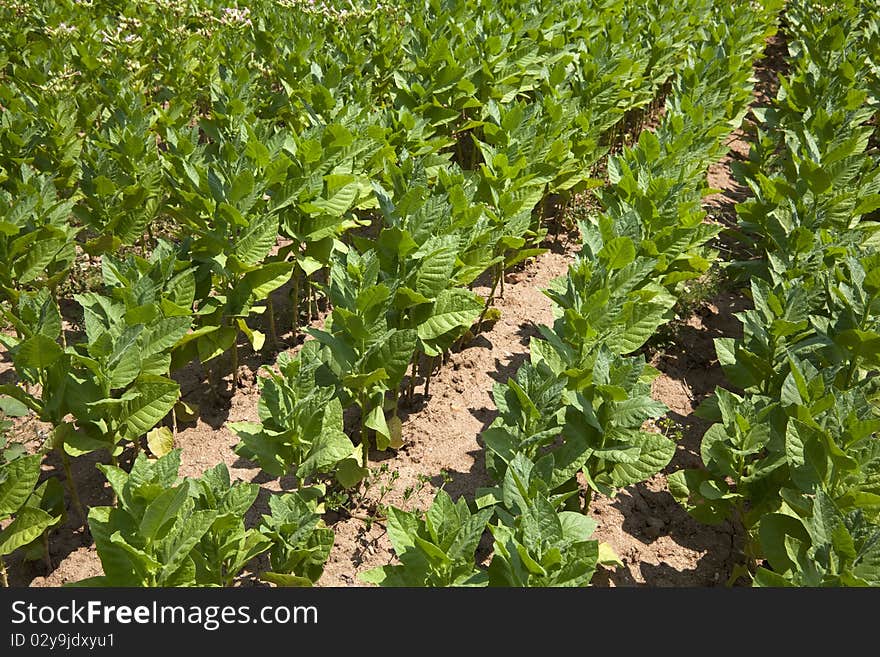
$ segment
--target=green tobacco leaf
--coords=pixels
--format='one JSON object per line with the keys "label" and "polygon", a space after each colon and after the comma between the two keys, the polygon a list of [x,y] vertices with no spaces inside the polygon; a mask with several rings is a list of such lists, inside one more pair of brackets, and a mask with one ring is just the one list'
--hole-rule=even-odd
{"label": "green tobacco leaf", "polygon": [[316,436],[307,456],[297,468],[297,477],[304,478],[318,472],[331,472],[337,464],[350,456],[354,449],[354,445],[346,434],[340,430],[329,430],[324,429],[320,435]]}
{"label": "green tobacco leaf", "polygon": [[88,517],[89,529],[94,540],[106,579],[105,585],[112,586],[143,586],[143,579],[138,576],[127,554],[111,542],[111,535],[121,527],[126,527],[134,531],[135,524],[129,515],[120,508],[106,507],[93,507],[89,510]]}
{"label": "green tobacco leaf", "polygon": [[380,405],[371,409],[364,420],[364,425],[376,432],[376,446],[379,451],[385,451],[390,445],[391,432],[387,424],[384,411]]}
{"label": "green tobacco leaf", "polygon": [[622,487],[638,482],[645,481],[668,465],[675,453],[675,443],[661,435],[645,433],[640,433],[638,443],[640,450],[639,457],[637,463],[620,463],[615,465],[611,474],[612,484],[617,487]]}
{"label": "green tobacco leaf", "polygon": [[609,270],[616,270],[621,269],[635,260],[636,253],[634,244],[630,238],[626,237],[617,237],[608,241],[598,253],[599,258],[605,261],[606,265]]}
{"label": "green tobacco leaf", "polygon": [[16,365],[24,368],[45,369],[52,365],[63,353],[62,348],[53,340],[45,336],[39,334],[21,342],[15,355],[15,361]]}
{"label": "green tobacco leaf", "polygon": [[386,371],[391,387],[399,385],[413,356],[416,347],[417,335],[416,331],[409,329],[395,331],[380,347],[378,354],[379,360],[378,364]]}
{"label": "green tobacco leaf", "polygon": [[645,420],[657,418],[665,413],[670,409],[663,403],[655,400],[647,396],[639,396],[630,398],[614,404],[614,410],[615,422],[620,426],[640,426]]}
{"label": "green tobacco leaf", "polygon": [[685,509],[690,515],[700,522],[711,525],[717,525],[723,522],[731,512],[731,505],[725,500],[710,500],[703,497],[700,492],[701,485],[712,478],[711,474],[703,470],[688,469],[676,471],[667,478],[669,490],[673,496]]}
{"label": "green tobacco leaf", "polygon": [[259,351],[265,343],[265,334],[259,331],[251,329],[247,324],[244,319],[239,318],[236,323],[255,351]]}
{"label": "green tobacco leaf", "polygon": [[459,288],[446,289],[438,295],[432,315],[422,324],[417,329],[419,337],[423,340],[431,340],[462,327],[470,327],[479,316],[482,309],[482,305],[472,292]]}
{"label": "green tobacco leaf", "polygon": [[30,543],[39,537],[43,532],[57,521],[59,517],[53,517],[42,509],[31,507],[25,507],[18,512],[13,520],[0,534],[0,556],[11,554],[15,550]]}
{"label": "green tobacco leaf", "polygon": [[810,541],[809,535],[799,518],[777,513],[770,513],[762,517],[759,529],[760,541],[765,557],[776,572],[783,573],[796,566],[790,558],[785,544],[785,536],[792,536],[805,543]]}
{"label": "green tobacco leaf", "polygon": [[278,231],[278,221],[276,216],[263,214],[255,217],[247,228],[236,240],[233,253],[240,260],[249,265],[254,265],[263,260],[269,253],[275,244]]}
{"label": "green tobacco leaf", "polygon": [[430,253],[421,263],[417,273],[414,287],[416,294],[429,298],[435,298],[448,287],[456,259],[456,249],[451,246],[444,246]]}
{"label": "green tobacco leaf", "polygon": [[32,492],[39,478],[42,455],[33,455],[16,459],[0,467],[0,471],[4,476],[0,480],[0,519],[4,519],[16,513],[23,505]]}
{"label": "green tobacco leaf", "polygon": [[160,534],[160,530],[166,525],[175,521],[178,513],[189,498],[189,490],[187,486],[182,486],[165,490],[148,505],[145,510],[139,526],[140,534],[148,540],[153,540]]}
{"label": "green tobacco leaf", "polygon": [[163,352],[171,348],[181,340],[190,328],[191,322],[191,317],[172,317],[160,320],[151,326],[141,334],[139,345],[142,360]]}
{"label": "green tobacco leaf", "polygon": [[344,488],[351,488],[355,486],[369,475],[369,470],[360,466],[360,460],[354,457],[350,457],[339,462],[335,472],[335,476],[340,485]]}
{"label": "green tobacco leaf", "polygon": [[160,582],[173,575],[182,566],[192,550],[201,540],[205,533],[207,533],[217,516],[217,510],[202,510],[194,512],[187,518],[178,522],[165,540],[160,578]]}
{"label": "green tobacco leaf", "polygon": [[0,409],[7,417],[23,417],[27,415],[29,411],[29,407],[17,399],[7,396],[0,396]]}
{"label": "green tobacco leaf", "polygon": [[130,390],[135,393],[136,397],[124,405],[123,421],[125,428],[125,438],[132,440],[136,440],[148,432],[172,410],[179,397],[179,384],[170,379],[153,375],[144,375],[137,380]]}
{"label": "green tobacco leaf", "polygon": [[110,450],[113,448],[113,444],[106,440],[89,436],[83,430],[77,430],[69,433],[65,436],[63,446],[65,452],[70,455],[76,457],[96,451],[105,449]]}
{"label": "green tobacco leaf", "polygon": [[359,186],[356,182],[353,182],[340,186],[329,194],[328,198],[317,199],[303,206],[307,211],[327,214],[334,217],[342,217],[349,209],[356,199],[359,191]]}

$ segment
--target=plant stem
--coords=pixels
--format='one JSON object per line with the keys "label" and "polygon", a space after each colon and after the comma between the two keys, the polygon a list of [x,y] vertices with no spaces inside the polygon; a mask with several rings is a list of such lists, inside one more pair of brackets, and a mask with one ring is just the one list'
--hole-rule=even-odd
{"label": "plant stem", "polygon": [[311,285],[311,292],[310,303],[313,303],[314,309],[313,314],[310,309],[310,315],[313,319],[317,319],[319,315],[319,292],[318,281],[315,281],[316,285]]}
{"label": "plant stem", "polygon": [[292,332],[295,336],[299,327],[299,311],[300,307],[299,298],[300,287],[299,276],[299,272],[294,268],[291,297],[292,313]]}
{"label": "plant stem", "polygon": [[48,535],[49,531],[48,529],[43,532],[42,537],[43,546],[44,552],[44,559],[46,567],[48,572],[52,572],[52,563],[49,548],[49,542]]}
{"label": "plant stem", "polygon": [[269,334],[268,346],[270,350],[274,349],[277,342],[277,334],[275,321],[274,304],[270,293],[267,302],[268,324]]}
{"label": "plant stem", "polygon": [[477,327],[476,334],[482,333],[482,323],[486,315],[494,297],[494,294],[498,284],[498,275],[494,279],[492,289],[491,287],[490,293],[486,300],[486,302],[480,316],[477,321],[476,326]]}
{"label": "plant stem", "polygon": [[[111,450],[110,460],[110,464],[114,467],[118,467],[118,460],[115,454]],[[111,502],[111,506],[116,506],[118,502],[118,496],[114,487]]]}
{"label": "plant stem", "polygon": [[426,397],[428,396],[430,380],[435,366],[435,357],[429,357],[429,368],[426,377],[424,392],[424,396]]}
{"label": "plant stem", "polygon": [[361,420],[361,437],[362,459],[362,467],[367,469],[368,463],[369,449],[367,428],[365,422],[367,414],[366,401],[365,396],[362,391],[360,394],[360,403],[362,415]]}
{"label": "plant stem", "polygon": [[584,496],[583,513],[588,515],[592,497],[592,489],[587,486]]}
{"label": "plant stem", "polygon": [[499,274],[500,282],[500,286],[499,297],[502,298],[504,297],[504,288],[505,266],[503,261],[499,264],[500,270],[500,276]]}
{"label": "plant stem", "polygon": [[67,481],[69,490],[73,504],[81,520],[83,528],[86,526],[86,517],[79,497],[77,488],[72,475],[69,456],[61,445],[60,449],[63,467]]}
{"label": "plant stem", "polygon": [[9,585],[8,582],[6,566],[2,556],[0,556],[0,587],[4,588],[8,588]]}
{"label": "plant stem", "polygon": [[238,384],[238,376],[239,358],[237,342],[238,340],[238,333],[233,341],[231,358],[232,362],[232,390],[234,392]]}
{"label": "plant stem", "polygon": [[419,351],[415,350],[412,357],[411,364],[411,373],[408,384],[407,398],[409,403],[412,403],[414,392],[415,381],[417,369]]}

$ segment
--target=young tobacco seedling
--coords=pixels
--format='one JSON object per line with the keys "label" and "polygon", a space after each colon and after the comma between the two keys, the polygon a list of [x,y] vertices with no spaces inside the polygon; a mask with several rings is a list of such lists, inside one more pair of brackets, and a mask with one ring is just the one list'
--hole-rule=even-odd
{"label": "young tobacco seedling", "polygon": [[[572,488],[577,470],[582,470],[591,491],[613,496],[615,490],[646,479],[658,472],[670,462],[675,450],[675,442],[661,434],[646,432],[641,428],[645,421],[657,418],[667,410],[665,405],[650,397],[650,381],[657,372],[645,364],[644,357],[626,358],[613,354],[602,346],[591,357],[592,362],[579,365],[576,371],[589,374],[587,378],[578,373],[578,388],[563,390],[557,398],[554,392],[560,388],[557,377],[542,359],[523,366],[516,380],[496,388],[495,401],[502,413],[482,436],[491,454],[486,464],[497,479],[503,478],[504,463],[508,464],[519,454],[536,461],[551,455],[555,460],[552,490],[564,485]],[[535,349],[533,340],[533,359],[546,352]],[[559,445],[553,445],[559,435],[563,439]]]}
{"label": "young tobacco seedling", "polygon": [[44,175],[38,175],[30,167],[21,166],[21,179],[15,194],[0,189],[0,260],[4,265],[0,270],[0,296],[16,304],[20,291],[47,287],[53,290],[66,278],[75,259],[75,239],[80,230],[67,222],[74,201],[59,199],[53,180]]}
{"label": "young tobacco seedling", "polygon": [[219,515],[218,509],[197,509],[192,480],[179,480],[180,450],[175,450],[155,461],[150,461],[142,451],[136,459],[129,474],[114,466],[98,465],[107,478],[116,495],[117,506],[92,507],[89,512],[89,525],[104,571],[103,575],[80,581],[78,586],[133,586],[137,587],[209,585],[217,583],[212,579],[204,579],[205,568],[197,569],[195,552]]}
{"label": "young tobacco seedling", "polygon": [[325,495],[326,488],[321,485],[299,489],[295,492],[273,495],[269,501],[271,515],[264,515],[259,530],[273,543],[269,555],[272,570],[260,574],[261,579],[279,586],[312,586],[321,576],[334,542],[334,531],[324,525],[321,515],[324,506],[320,501]]}
{"label": "young tobacco seedling", "polygon": [[251,483],[237,482],[232,485],[226,464],[222,463],[205,472],[199,479],[192,480],[192,491],[197,509],[216,510],[218,514],[191,554],[195,564],[197,581],[210,583],[219,586],[231,586],[237,576],[253,558],[268,550],[272,545],[273,541],[256,529],[245,529],[244,516],[254,503],[259,493],[259,485]]}
{"label": "young tobacco seedling", "polygon": [[[493,556],[488,569],[489,586],[537,587],[560,586],[588,586],[595,571],[602,551],[597,540],[589,539],[598,524],[594,520],[576,511],[556,511],[574,491],[553,496],[532,462],[520,453],[508,466],[501,489],[500,504],[497,510],[500,523],[488,526],[495,539]],[[606,552],[606,559],[616,562],[614,556]]]}
{"label": "young tobacco seedling", "polygon": [[344,404],[353,402],[361,409],[361,468],[367,468],[369,449],[369,429],[374,430],[377,449],[402,446],[399,419],[388,424],[384,412],[385,393],[390,390],[396,393],[416,346],[417,334],[416,329],[399,329],[389,326],[387,315],[392,299],[390,287],[379,281],[380,262],[376,253],[370,250],[362,256],[351,250],[345,259],[333,264],[330,296],[334,309],[323,330],[310,328],[308,332],[323,346],[320,357],[335,378]]}
{"label": "young tobacco seedling", "polygon": [[754,577],[755,586],[783,587],[788,586],[826,587],[853,586],[880,586],[880,526],[859,508],[844,513],[822,489],[818,489],[806,508],[796,509],[787,506],[781,513],[769,514],[761,520],[760,539],[767,562],[772,568],[759,567]]}
{"label": "young tobacco seedling", "polygon": [[321,365],[316,356],[317,341],[309,341],[294,358],[285,353],[280,354],[277,361],[280,375],[266,368],[268,376],[259,378],[262,393],[257,406],[261,423],[236,422],[228,425],[241,439],[235,450],[237,454],[256,461],[269,475],[281,477],[293,471],[301,482],[319,475],[334,474],[342,486],[349,487],[354,485],[362,478],[355,447],[343,430],[343,417],[342,406],[333,386],[320,385],[315,376]]}
{"label": "young tobacco seedling", "polygon": [[174,154],[168,156],[173,164],[179,219],[192,239],[190,253],[196,268],[197,328],[175,348],[174,364],[181,365],[195,358],[204,363],[230,351],[233,382],[238,378],[238,337],[242,332],[255,350],[262,348],[266,335],[249,327],[246,320],[251,314],[266,310],[256,304],[266,301],[270,293],[289,280],[292,267],[286,262],[269,262],[267,257],[275,244],[279,225],[278,211],[269,204],[271,187],[285,178],[286,159],[281,152],[283,138],[262,125],[242,116],[222,116],[202,119],[201,129],[212,136],[210,143],[200,144],[198,127],[188,133],[169,135]]}
{"label": "young tobacco seedling", "polygon": [[388,507],[388,532],[396,554],[402,564],[377,567],[358,575],[362,581],[383,586],[426,586],[437,587],[460,586],[486,586],[486,573],[475,567],[475,552],[483,532],[493,513],[493,509],[482,509],[472,515],[463,497],[455,504],[447,492],[441,489],[424,517],[393,507]]}

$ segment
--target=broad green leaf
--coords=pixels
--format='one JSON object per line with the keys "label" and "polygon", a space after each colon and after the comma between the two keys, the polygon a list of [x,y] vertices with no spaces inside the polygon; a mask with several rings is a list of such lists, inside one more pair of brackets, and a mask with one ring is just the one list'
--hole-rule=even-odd
{"label": "broad green leaf", "polygon": [[217,516],[217,510],[201,510],[193,512],[188,518],[180,520],[173,528],[163,541],[162,560],[162,566],[159,581],[174,574],[177,569],[181,567],[190,553],[210,528]]}
{"label": "broad green leaf", "polygon": [[636,253],[635,248],[631,239],[627,237],[616,237],[606,243],[597,255],[605,262],[608,269],[611,271],[621,269],[635,260]]}
{"label": "broad green leaf", "polygon": [[62,348],[53,340],[43,335],[39,334],[21,342],[15,355],[15,365],[26,368],[44,369],[49,367],[59,359],[63,353]]}
{"label": "broad green leaf", "polygon": [[135,382],[131,389],[137,396],[124,406],[123,420],[125,427],[125,437],[134,441],[144,435],[166,416],[173,408],[178,399],[179,393],[179,384],[169,379],[153,375],[144,375]]}
{"label": "broad green leaf", "polygon": [[369,475],[369,470],[365,468],[361,467],[359,460],[355,457],[349,457],[339,462],[335,472],[335,476],[340,485],[344,488],[351,488],[355,486]]}
{"label": "broad green leaf", "polygon": [[278,587],[293,587],[300,588],[313,586],[312,581],[305,577],[284,573],[279,573],[268,571],[260,573],[260,579],[268,583],[273,584]]}
{"label": "broad green leaf", "polygon": [[614,486],[622,487],[648,479],[668,465],[675,453],[675,442],[661,435],[645,433],[640,433],[638,444],[641,451],[637,463],[624,463],[616,464],[612,471],[611,478]]}
{"label": "broad green leaf", "polygon": [[178,513],[189,497],[189,489],[185,485],[166,490],[153,500],[146,508],[140,523],[140,534],[149,541],[158,537],[162,528],[167,524],[176,520]]}
{"label": "broad green leaf", "polygon": [[435,339],[457,329],[470,327],[479,316],[482,306],[471,291],[458,288],[453,288],[442,291],[437,298],[432,315],[422,324],[417,329],[419,337],[423,340],[430,340]]}
{"label": "broad green leaf", "polygon": [[16,513],[24,504],[33,491],[39,478],[42,455],[36,454],[19,458],[0,466],[0,471],[5,476],[0,479],[0,519],[6,518]]}
{"label": "broad green leaf", "polygon": [[50,515],[42,509],[31,507],[23,507],[15,516],[12,522],[0,532],[0,556],[8,555],[17,549],[30,543],[36,539],[48,528],[54,524],[59,519]]}

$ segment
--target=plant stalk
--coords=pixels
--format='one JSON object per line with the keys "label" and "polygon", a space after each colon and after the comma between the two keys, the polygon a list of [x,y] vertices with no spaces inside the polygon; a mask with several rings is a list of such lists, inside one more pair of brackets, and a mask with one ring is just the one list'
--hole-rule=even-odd
{"label": "plant stalk", "polygon": [[493,300],[496,289],[500,278],[496,276],[493,281],[493,285],[487,298],[483,310],[476,323],[476,333],[477,335],[482,332],[482,323]]}
{"label": "plant stalk", "polygon": [[269,297],[267,299],[268,327],[268,345],[270,350],[274,349],[277,343],[277,335],[275,319],[274,304],[270,293]]}
{"label": "plant stalk", "polygon": [[0,588],[8,588],[9,584],[8,583],[7,571],[5,563],[1,555],[0,557]]}
{"label": "plant stalk", "polygon": [[426,377],[424,392],[424,396],[428,398],[430,380],[434,370],[436,357],[429,357],[429,368]]}
{"label": "plant stalk", "polygon": [[418,360],[418,350],[414,350],[411,362],[411,374],[408,383],[407,397],[408,403],[412,403],[413,399]]}
{"label": "plant stalk", "polygon": [[83,528],[87,526],[86,514],[83,509],[75,482],[72,475],[69,457],[62,445],[60,448],[63,467],[69,490],[73,504],[81,520]]}
{"label": "plant stalk", "polygon": [[504,287],[505,269],[503,261],[500,265],[500,286],[499,297],[503,299],[504,297]]}
{"label": "plant stalk", "polygon": [[232,370],[232,391],[234,392],[238,384],[238,376],[239,358],[237,340],[238,342],[238,335],[237,333],[234,341],[233,341],[231,358]]}
{"label": "plant stalk", "polygon": [[294,268],[291,297],[292,313],[292,332],[295,337],[299,327],[299,311],[300,310],[299,295],[300,291],[299,272]]}
{"label": "plant stalk", "polygon": [[362,391],[360,394],[360,403],[362,415],[361,420],[361,438],[362,460],[362,467],[367,469],[368,463],[369,452],[368,435],[368,431],[365,422],[367,414],[366,400]]}
{"label": "plant stalk", "polygon": [[48,535],[49,531],[48,529],[43,532],[42,536],[42,540],[44,552],[44,561],[47,568],[47,572],[52,572],[52,565],[51,556],[49,550],[50,547]]}

